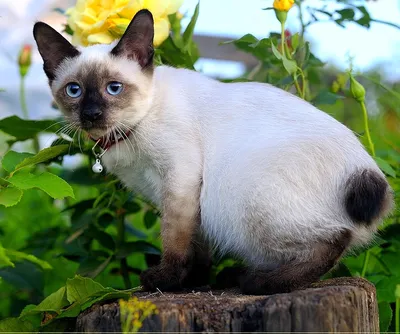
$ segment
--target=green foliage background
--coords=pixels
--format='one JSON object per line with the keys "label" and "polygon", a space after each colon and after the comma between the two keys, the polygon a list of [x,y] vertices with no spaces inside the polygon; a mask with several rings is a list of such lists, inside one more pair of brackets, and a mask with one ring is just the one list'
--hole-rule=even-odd
{"label": "green foliage background", "polygon": [[[90,170],[95,158],[91,153],[92,144],[78,131],[70,131],[68,140],[60,134],[66,129],[62,118],[34,121],[13,116],[0,120],[0,137],[4,139],[0,187],[0,318],[9,318],[0,323],[0,330],[21,330],[36,331],[40,328],[50,330],[65,328],[67,322],[95,302],[109,298],[127,298],[134,287],[139,286],[138,274],[148,266],[156,263],[160,260],[159,215],[158,209],[140,197],[134,197],[113,177],[105,174],[97,175]],[[299,20],[302,29],[299,33],[288,37],[289,52],[283,56],[279,48],[281,33],[273,33],[261,40],[249,34],[231,42],[240,50],[254,55],[260,63],[243,77],[225,81],[253,81],[266,82],[296,93],[294,78],[298,83],[306,99],[355,131],[366,146],[364,121],[360,104],[349,95],[348,74],[339,72],[327,64],[322,63],[310,50],[309,43],[304,40],[304,33],[311,24],[317,24],[321,16],[342,25],[346,23],[357,24],[368,28],[374,20],[364,6],[347,1],[339,1],[337,10],[329,12],[322,8],[304,8],[299,0],[300,15],[297,19],[289,15],[290,20]],[[376,242],[368,249],[359,250],[344,259],[338,267],[327,276],[362,276],[374,283],[378,291],[381,331],[398,330],[400,306],[400,228],[397,209],[393,216],[383,224]],[[400,83],[386,85],[377,72],[358,74],[357,78],[367,90],[366,102],[369,112],[369,126],[378,164],[386,174],[395,191],[396,204],[400,187],[399,171],[400,151]],[[193,69],[200,55],[192,37],[199,11],[198,6],[188,26],[183,32],[180,19],[175,15],[171,15],[172,34],[156,51],[156,63]],[[37,137],[43,132],[54,133],[57,137],[49,148],[37,152]],[[66,155],[80,156],[82,161],[79,167],[72,169],[63,168],[63,160]],[[224,259],[215,265],[215,274],[236,263],[229,259]],[[311,20],[305,23],[302,13],[306,10],[313,14]],[[23,143],[26,152],[15,151],[15,143]],[[82,299],[77,299],[71,291],[81,291]],[[91,289],[81,290],[83,282]]]}

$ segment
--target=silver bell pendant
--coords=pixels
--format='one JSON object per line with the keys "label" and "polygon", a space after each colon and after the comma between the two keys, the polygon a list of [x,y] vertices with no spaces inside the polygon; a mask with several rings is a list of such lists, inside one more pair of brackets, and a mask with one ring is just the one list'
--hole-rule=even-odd
{"label": "silver bell pendant", "polygon": [[103,170],[103,166],[102,166],[100,158],[104,155],[107,150],[108,149],[102,149],[101,153],[97,153],[95,149],[98,144],[100,141],[100,139],[99,139],[92,148],[92,151],[96,159],[95,164],[92,166],[92,170],[93,172],[98,174],[102,172]]}
{"label": "silver bell pendant", "polygon": [[96,159],[96,161],[95,163],[92,167],[92,171],[95,173],[101,173],[103,170],[103,165],[102,167],[100,159]]}

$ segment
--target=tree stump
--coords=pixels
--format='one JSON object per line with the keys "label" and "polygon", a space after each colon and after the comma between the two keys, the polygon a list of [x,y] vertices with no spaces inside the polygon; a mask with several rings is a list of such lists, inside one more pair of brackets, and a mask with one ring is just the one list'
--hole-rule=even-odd
{"label": "tree stump", "polygon": [[[137,297],[152,301],[157,307],[160,313],[147,318],[144,322],[140,332],[379,332],[378,314],[375,289],[372,284],[361,278],[339,278],[316,283],[311,288],[290,293],[267,296],[252,296],[242,295],[234,290],[184,293],[157,293],[153,294],[141,292],[135,293]],[[119,307],[117,302],[100,305],[95,305],[81,314],[78,318],[76,324],[76,331],[83,332],[121,332]]]}

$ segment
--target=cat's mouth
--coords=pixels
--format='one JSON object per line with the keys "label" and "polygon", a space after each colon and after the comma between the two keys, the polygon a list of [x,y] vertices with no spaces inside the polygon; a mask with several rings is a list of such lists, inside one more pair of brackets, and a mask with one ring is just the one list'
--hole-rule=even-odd
{"label": "cat's mouth", "polygon": [[110,132],[102,136],[97,138],[97,139],[90,136],[91,139],[96,142],[96,146],[100,146],[103,150],[107,150],[111,147],[118,143],[127,139],[131,133],[131,131],[122,132],[118,131],[119,132]]}

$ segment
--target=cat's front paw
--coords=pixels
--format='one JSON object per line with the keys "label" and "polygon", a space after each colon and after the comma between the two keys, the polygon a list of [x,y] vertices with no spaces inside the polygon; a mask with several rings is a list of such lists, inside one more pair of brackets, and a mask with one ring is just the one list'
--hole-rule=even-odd
{"label": "cat's front paw", "polygon": [[155,291],[158,289],[161,291],[178,291],[182,289],[182,283],[187,275],[187,271],[184,267],[176,266],[170,266],[162,264],[150,268],[141,273],[140,278],[142,286],[145,291]]}

